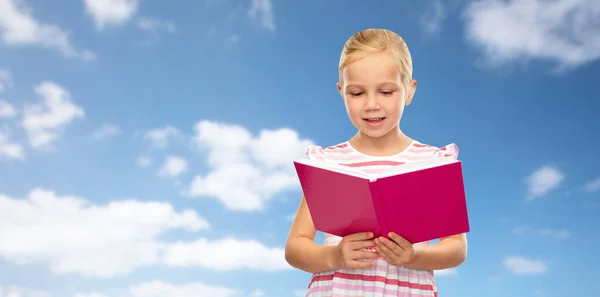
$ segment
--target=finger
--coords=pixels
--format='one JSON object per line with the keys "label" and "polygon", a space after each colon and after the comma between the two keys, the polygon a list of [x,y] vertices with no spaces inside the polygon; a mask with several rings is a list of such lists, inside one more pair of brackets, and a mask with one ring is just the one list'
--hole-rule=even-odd
{"label": "finger", "polygon": [[366,240],[364,241],[355,241],[348,243],[349,246],[352,250],[356,250],[368,247],[376,246],[374,240]]}
{"label": "finger", "polygon": [[392,240],[398,245],[405,250],[407,250],[411,249],[412,244],[404,238],[397,234],[393,232],[390,232],[388,235],[390,238]]}
{"label": "finger", "polygon": [[401,247],[397,244],[395,242],[383,237],[382,237],[377,240],[380,242],[380,245],[383,245],[392,251],[399,255],[404,251],[402,247]]}
{"label": "finger", "polygon": [[371,260],[369,261],[352,261],[348,264],[348,268],[355,269],[363,269],[368,268],[373,265],[374,262]]}
{"label": "finger", "polygon": [[388,257],[397,257],[400,255],[398,255],[389,247],[385,244],[383,244],[380,240],[379,242],[376,246],[376,249]]}
{"label": "finger", "polygon": [[354,241],[367,240],[372,238],[373,237],[373,233],[371,232],[363,232],[361,233],[357,233],[349,235],[345,237],[348,241]]}
{"label": "finger", "polygon": [[378,258],[379,256],[377,252],[359,251],[356,252],[352,254],[353,259],[371,259]]}
{"label": "finger", "polygon": [[385,252],[381,250],[383,249],[377,248],[377,252],[380,256],[382,258],[387,262],[391,264],[392,263],[394,263],[394,260]]}

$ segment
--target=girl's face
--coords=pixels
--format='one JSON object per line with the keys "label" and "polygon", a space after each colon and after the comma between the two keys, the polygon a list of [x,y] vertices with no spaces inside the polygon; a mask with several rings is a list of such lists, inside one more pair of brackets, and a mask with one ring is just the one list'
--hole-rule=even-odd
{"label": "girl's face", "polygon": [[408,94],[402,82],[401,74],[393,57],[388,52],[369,55],[346,66],[340,74],[341,81],[338,85],[338,89],[344,100],[349,119],[360,132],[370,137],[377,138],[385,135],[398,127],[405,106],[410,104],[412,96]]}

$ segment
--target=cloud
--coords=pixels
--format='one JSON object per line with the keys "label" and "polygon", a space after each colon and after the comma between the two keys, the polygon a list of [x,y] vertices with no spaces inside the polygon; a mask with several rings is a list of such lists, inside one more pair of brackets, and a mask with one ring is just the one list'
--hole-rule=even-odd
{"label": "cloud", "polygon": [[4,158],[21,160],[25,159],[25,154],[22,146],[19,144],[10,140],[8,127],[0,127],[0,159]]}
{"label": "cloud", "polygon": [[45,81],[35,86],[35,93],[43,97],[43,103],[26,106],[24,110],[24,116],[22,124],[28,133],[30,145],[34,147],[39,147],[47,145],[59,138],[65,126],[73,121],[84,117],[84,110],[80,107],[71,102],[70,93],[60,85],[50,81]]}
{"label": "cloud", "polygon": [[274,15],[271,0],[252,0],[251,6],[248,11],[248,15],[263,28],[272,31],[276,28],[274,20]]}
{"label": "cloud", "polygon": [[[174,243],[169,246],[166,252],[165,259],[166,264],[179,267],[194,266],[220,271],[228,271],[246,269],[268,271],[276,271],[293,269],[285,260],[284,251],[282,248],[271,248],[267,247],[255,240],[240,240],[229,237],[211,241],[204,239],[199,239],[193,242],[179,243]],[[242,254],[238,251],[244,251]]]}
{"label": "cloud", "polygon": [[152,159],[150,157],[146,156],[140,156],[139,158],[138,156],[137,162],[140,167],[149,167],[152,163]]}
{"label": "cloud", "polygon": [[103,30],[109,27],[114,27],[122,25],[130,19],[137,13],[139,2],[139,0],[85,0],[85,13],[92,18],[97,30]]}
{"label": "cloud", "polygon": [[540,260],[529,259],[527,258],[515,256],[511,256],[504,259],[503,263],[506,269],[511,272],[518,275],[537,274],[543,274],[548,271],[547,264]]}
{"label": "cloud", "polygon": [[103,139],[108,137],[120,135],[122,132],[121,128],[117,125],[111,124],[104,124],[104,125],[95,131],[92,135],[93,138],[98,139]]}
{"label": "cloud", "polygon": [[537,229],[529,227],[519,227],[514,229],[514,233],[520,236],[530,235],[532,234],[537,235],[559,239],[565,239],[570,237],[571,235],[569,231],[565,229],[551,229],[547,228],[541,229]]}
{"label": "cloud", "polygon": [[211,171],[204,175],[196,175],[185,195],[210,197],[218,199],[229,209],[241,211],[255,211],[263,209],[265,202],[277,194],[289,190],[295,189],[299,186],[292,161],[303,156],[307,146],[313,143],[307,139],[300,139],[297,132],[286,128],[274,130],[264,130],[256,137],[243,127],[207,121],[200,121],[195,126],[195,142],[199,148],[208,153],[207,158]]}
{"label": "cloud", "polygon": [[[13,84],[12,80],[12,76],[10,72],[8,70],[0,68],[0,93],[5,91],[7,88],[12,86]],[[2,11],[1,13],[0,11],[0,17],[1,15]]]}
{"label": "cloud", "polygon": [[176,156],[167,156],[163,165],[159,172],[160,175],[171,177],[175,177],[187,171],[187,165],[186,161],[182,157]]}
{"label": "cloud", "polygon": [[420,21],[422,26],[425,33],[429,35],[433,35],[438,34],[441,29],[441,25],[446,17],[446,11],[443,4],[441,0],[434,0],[430,1],[425,12],[422,16]]}
{"label": "cloud", "polygon": [[201,283],[191,283],[179,285],[170,284],[162,281],[152,281],[150,282],[144,283],[131,287],[129,290],[131,297],[159,297],[170,296],[185,297],[200,296],[223,297],[230,297],[239,296],[238,291],[230,288],[217,286],[211,286]]}
{"label": "cloud", "polygon": [[31,9],[25,5],[24,0],[0,0],[0,29],[2,41],[7,45],[14,46],[24,46],[35,45],[60,51],[64,57],[86,60],[90,60],[95,58],[95,54],[88,50],[78,49],[74,47],[71,43],[69,35],[60,28],[54,25],[43,23],[35,19],[31,14]]}
{"label": "cloud", "polygon": [[17,112],[13,105],[12,106],[9,102],[2,100],[0,100],[0,119],[7,118],[12,118],[16,116],[17,114]]}
{"label": "cloud", "polygon": [[591,193],[600,190],[600,177],[599,177],[595,179],[587,182],[585,183],[584,188],[585,191]]}
{"label": "cloud", "polygon": [[151,130],[145,133],[144,137],[151,141],[152,145],[156,148],[165,148],[169,146],[170,140],[180,134],[179,130],[167,124],[164,128]]}
{"label": "cloud", "polygon": [[0,285],[0,297],[50,297],[51,295],[49,292],[35,289],[18,286],[14,285],[8,286],[4,286]]}
{"label": "cloud", "polygon": [[534,172],[526,178],[526,182],[528,186],[528,194],[526,200],[532,200],[540,197],[546,194],[550,191],[558,187],[565,177],[563,173],[554,167],[550,166],[545,166],[540,168]]}
{"label": "cloud", "polygon": [[545,60],[555,62],[558,70],[576,67],[597,60],[600,56],[600,2],[596,0],[484,0],[470,2],[465,11],[466,29],[466,36],[467,40],[482,50],[488,60],[493,66],[511,62],[533,60]]}
{"label": "cloud", "polygon": [[176,33],[177,29],[174,23],[170,21],[164,20],[160,20],[153,18],[141,17],[137,19],[137,26],[139,29],[156,33],[161,31],[165,31],[169,33]]}
{"label": "cloud", "polygon": [[[220,270],[251,269],[272,271],[290,268],[284,260],[284,252],[282,248],[270,248],[251,240],[244,241],[231,238],[212,240],[200,237],[195,240],[171,242],[163,238],[170,230],[181,230],[189,232],[198,232],[210,228],[210,224],[192,209],[176,210],[168,203],[140,201],[133,199],[114,201],[104,205],[94,204],[80,197],[70,195],[60,196],[50,190],[35,188],[23,199],[12,198],[0,193],[0,247],[0,258],[15,264],[47,264],[54,274],[77,274],[91,278],[109,278],[125,275],[137,268],[152,265],[165,265],[179,267],[192,267],[196,266]],[[245,253],[237,253],[241,248]]]}

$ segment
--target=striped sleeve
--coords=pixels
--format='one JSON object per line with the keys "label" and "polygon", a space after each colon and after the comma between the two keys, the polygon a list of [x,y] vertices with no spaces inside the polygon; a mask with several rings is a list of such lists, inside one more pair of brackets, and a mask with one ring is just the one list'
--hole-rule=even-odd
{"label": "striped sleeve", "polygon": [[458,158],[459,152],[458,147],[455,143],[451,143],[451,144],[446,145],[436,150],[434,154],[438,157],[453,157],[456,161]]}
{"label": "striped sleeve", "polygon": [[309,146],[308,146],[305,152],[305,153],[309,159],[316,160],[323,160],[325,159],[324,150],[321,146],[313,145]]}

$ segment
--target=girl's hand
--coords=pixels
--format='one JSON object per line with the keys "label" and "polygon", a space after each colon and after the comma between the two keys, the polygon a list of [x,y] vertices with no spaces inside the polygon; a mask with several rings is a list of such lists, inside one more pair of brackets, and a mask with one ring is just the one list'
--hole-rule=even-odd
{"label": "girl's hand", "polygon": [[376,252],[365,251],[360,249],[374,246],[374,241],[372,240],[373,234],[369,232],[365,232],[363,233],[357,233],[349,235],[343,238],[336,248],[335,267],[343,269],[348,269],[367,268],[372,265],[372,260],[366,260],[379,257]]}
{"label": "girl's hand", "polygon": [[390,239],[384,237],[380,237],[374,240],[376,247],[377,253],[389,263],[389,264],[399,266],[405,265],[412,262],[416,255],[416,251],[411,243],[402,237],[390,231],[389,235]]}

